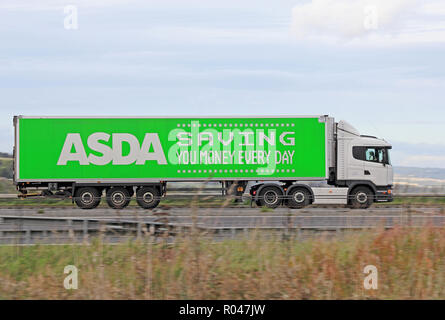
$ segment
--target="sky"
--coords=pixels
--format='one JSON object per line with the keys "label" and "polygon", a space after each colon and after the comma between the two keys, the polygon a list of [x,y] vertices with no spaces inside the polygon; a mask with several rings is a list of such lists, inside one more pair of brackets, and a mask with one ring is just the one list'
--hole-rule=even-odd
{"label": "sky", "polygon": [[14,115],[135,115],[173,115],[308,115],[329,114],[337,120],[347,120],[362,133],[381,137],[393,144],[392,162],[398,166],[445,167],[445,0],[295,0],[257,1],[151,0],[1,0],[0,8],[0,151],[12,153],[13,141],[12,119]]}

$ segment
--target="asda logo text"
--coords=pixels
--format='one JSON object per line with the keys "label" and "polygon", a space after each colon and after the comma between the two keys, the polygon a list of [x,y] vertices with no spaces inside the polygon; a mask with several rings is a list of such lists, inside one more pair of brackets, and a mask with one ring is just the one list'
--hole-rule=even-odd
{"label": "asda logo text", "polygon": [[[134,135],[126,133],[117,133],[109,134],[102,132],[98,132],[90,135],[87,140],[88,148],[102,155],[100,156],[91,153],[87,156],[81,137],[79,133],[71,133],[67,134],[57,165],[66,165],[68,161],[76,161],[81,165],[87,165],[91,164],[100,165],[106,165],[110,163],[114,165],[127,165],[135,163],[137,165],[144,165],[146,161],[152,160],[162,165],[168,164],[157,133],[146,133],[142,145]],[[122,150],[123,143],[128,143],[130,150],[127,155],[123,155]],[[111,137],[112,146],[105,145],[104,142],[108,142]]]}

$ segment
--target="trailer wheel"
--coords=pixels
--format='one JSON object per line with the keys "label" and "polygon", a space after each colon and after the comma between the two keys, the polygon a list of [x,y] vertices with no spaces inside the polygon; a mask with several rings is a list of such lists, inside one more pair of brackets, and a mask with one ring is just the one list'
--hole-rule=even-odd
{"label": "trailer wheel", "polygon": [[299,209],[304,207],[310,204],[310,194],[307,189],[303,188],[295,187],[297,188],[292,189],[288,195],[287,206],[290,208]]}
{"label": "trailer wheel", "polygon": [[75,194],[75,202],[78,207],[82,209],[91,209],[95,208],[99,205],[101,200],[101,196],[99,192],[96,188],[92,187],[84,187],[78,189]]}
{"label": "trailer wheel", "polygon": [[122,209],[126,207],[127,207],[130,202],[131,198],[129,193],[127,189],[122,187],[113,187],[109,189],[108,190],[106,194],[106,199],[109,206],[114,209]]}
{"label": "trailer wheel", "polygon": [[153,187],[142,187],[137,190],[136,195],[136,199],[139,206],[145,209],[153,209],[153,208],[157,207],[160,202],[160,193],[158,189]]}
{"label": "trailer wheel", "polygon": [[265,206],[269,208],[276,208],[281,205],[282,199],[282,193],[280,189],[276,187],[268,186],[270,187],[265,187],[260,191],[258,200],[261,206]]}
{"label": "trailer wheel", "polygon": [[373,194],[371,190],[369,188],[365,187],[358,187],[353,189],[349,196],[350,199],[349,204],[351,208],[356,209],[365,209],[369,207],[370,207],[373,202]]}

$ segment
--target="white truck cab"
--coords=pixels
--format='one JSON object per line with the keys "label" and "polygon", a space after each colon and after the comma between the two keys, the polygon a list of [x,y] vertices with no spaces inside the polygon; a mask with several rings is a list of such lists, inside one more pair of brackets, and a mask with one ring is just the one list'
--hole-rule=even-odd
{"label": "white truck cab", "polygon": [[[351,191],[349,195],[349,200],[356,203],[361,201],[368,202],[369,196],[373,194],[376,201],[392,201],[393,169],[390,160],[390,150],[392,147],[387,141],[371,136],[361,135],[355,128],[345,121],[339,121],[336,129],[337,139],[337,153],[336,157],[337,171],[335,184],[340,187],[342,186],[347,187]],[[354,192],[354,186],[360,186],[359,191]],[[366,192],[367,188],[372,193]]]}

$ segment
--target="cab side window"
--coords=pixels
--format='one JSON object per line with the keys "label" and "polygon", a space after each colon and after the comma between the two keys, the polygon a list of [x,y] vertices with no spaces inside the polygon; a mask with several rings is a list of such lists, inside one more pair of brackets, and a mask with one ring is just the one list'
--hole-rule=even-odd
{"label": "cab side window", "polygon": [[360,146],[356,146],[354,147],[353,148],[353,156],[355,159],[369,162],[384,163],[389,164],[389,160],[386,153],[387,152],[386,148],[366,147]]}

